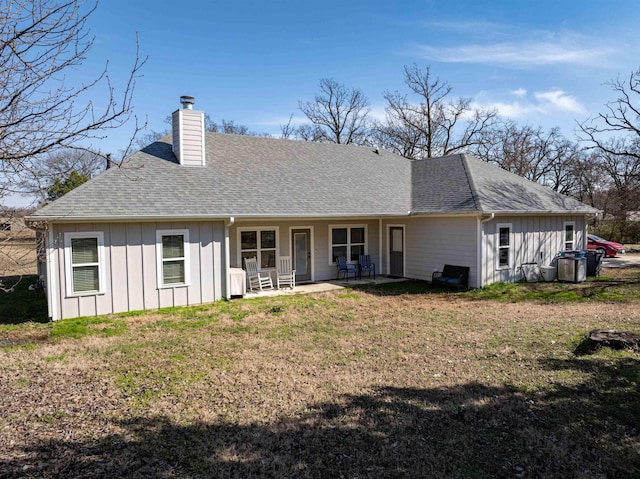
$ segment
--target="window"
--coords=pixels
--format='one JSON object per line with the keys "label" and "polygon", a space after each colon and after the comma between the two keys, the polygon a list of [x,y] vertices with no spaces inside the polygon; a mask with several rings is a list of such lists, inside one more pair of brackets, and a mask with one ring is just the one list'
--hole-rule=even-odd
{"label": "window", "polygon": [[89,233],[65,233],[65,263],[67,295],[81,295],[102,294],[104,290],[103,232],[91,232]]}
{"label": "window", "polygon": [[498,259],[498,269],[508,269],[511,264],[511,224],[497,224],[498,240],[498,249],[497,253]]}
{"label": "window", "polygon": [[348,262],[357,262],[360,255],[366,254],[366,226],[330,226],[330,254],[331,264],[335,263],[337,257],[342,256],[346,257]]}
{"label": "window", "polygon": [[271,227],[269,228],[240,230],[240,245],[241,263],[246,258],[256,258],[260,268],[276,268],[277,232],[276,228]]}
{"label": "window", "polygon": [[574,222],[564,222],[564,250],[574,250],[575,240],[575,226]]}
{"label": "window", "polygon": [[158,263],[157,265],[158,283],[159,288],[182,286],[189,285],[189,243],[188,230],[158,230],[156,247]]}

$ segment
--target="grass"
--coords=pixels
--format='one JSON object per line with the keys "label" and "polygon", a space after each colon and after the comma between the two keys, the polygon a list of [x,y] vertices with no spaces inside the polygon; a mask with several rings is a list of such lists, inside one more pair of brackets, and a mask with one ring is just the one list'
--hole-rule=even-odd
{"label": "grass", "polygon": [[495,285],[484,290],[458,293],[431,289],[423,282],[411,282],[306,295],[223,302],[203,306],[60,321],[0,326],[2,336],[23,343],[0,347],[0,459],[3,477],[344,477],[563,478],[640,477],[640,358],[634,352],[603,349],[587,357],[572,354],[592,328],[623,329],[640,334],[639,270],[619,270],[586,285],[538,284]]}

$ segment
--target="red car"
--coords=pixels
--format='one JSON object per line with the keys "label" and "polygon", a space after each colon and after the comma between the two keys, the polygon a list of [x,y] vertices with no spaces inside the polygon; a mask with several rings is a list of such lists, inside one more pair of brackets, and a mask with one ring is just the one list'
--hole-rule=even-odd
{"label": "red car", "polygon": [[614,257],[618,254],[625,254],[624,245],[616,242],[609,241],[594,235],[590,234],[588,236],[588,250],[593,250],[600,251],[604,253],[605,257]]}

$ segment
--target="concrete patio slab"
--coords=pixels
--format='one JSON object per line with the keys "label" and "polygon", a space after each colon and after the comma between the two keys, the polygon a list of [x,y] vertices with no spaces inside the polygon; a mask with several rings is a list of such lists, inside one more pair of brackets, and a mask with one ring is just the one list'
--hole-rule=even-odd
{"label": "concrete patio slab", "polygon": [[374,279],[370,278],[343,280],[335,280],[320,282],[298,284],[294,289],[285,288],[279,289],[264,290],[260,292],[248,292],[243,298],[248,299],[284,295],[304,294],[329,291],[343,289],[347,287],[382,284],[407,281],[407,278],[393,278],[382,276],[378,276]]}

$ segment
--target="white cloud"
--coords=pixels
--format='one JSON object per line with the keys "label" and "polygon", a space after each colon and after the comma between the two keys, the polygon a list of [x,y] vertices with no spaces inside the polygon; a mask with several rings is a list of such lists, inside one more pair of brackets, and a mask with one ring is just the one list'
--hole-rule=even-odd
{"label": "white cloud", "polygon": [[539,103],[553,110],[570,112],[583,114],[587,111],[584,106],[577,101],[575,97],[568,95],[563,90],[552,90],[554,91],[542,92],[538,92],[534,94],[535,98],[541,102]]}
{"label": "white cloud", "polygon": [[[484,64],[518,68],[557,65],[600,66],[604,63],[609,63],[621,53],[619,44],[599,36],[591,36],[568,30],[556,31],[533,29],[523,29],[516,26],[495,24],[490,28],[466,28],[461,31],[459,27],[468,23],[456,24],[441,22],[430,25],[435,28],[445,29],[447,31],[438,37],[438,43],[442,39],[461,39],[454,44],[434,43],[413,45],[411,53],[428,60],[450,63]],[[480,31],[487,33],[481,36],[476,33]]]}
{"label": "white cloud", "polygon": [[515,96],[519,97],[523,97],[526,96],[527,92],[527,90],[523,88],[518,88],[520,89],[512,90],[510,93]]}
{"label": "white cloud", "polygon": [[535,66],[544,66],[562,64],[580,65],[582,66],[599,64],[612,54],[611,49],[600,47],[587,47],[564,43],[525,41],[521,42],[513,41],[490,44],[469,44],[450,47],[440,47],[423,45],[417,47],[417,54],[425,59],[451,63],[463,63],[486,64],[524,68]]}
{"label": "white cloud", "polygon": [[[574,97],[561,90],[551,90],[543,92],[534,92],[532,101],[519,100],[512,102],[497,101],[486,98],[484,94],[479,94],[474,103],[474,108],[495,109],[502,116],[514,119],[520,119],[532,116],[544,116],[554,114],[572,113],[583,114],[588,110]],[[522,90],[526,93],[522,88],[509,93],[514,94]],[[523,94],[520,98],[524,98]]]}

